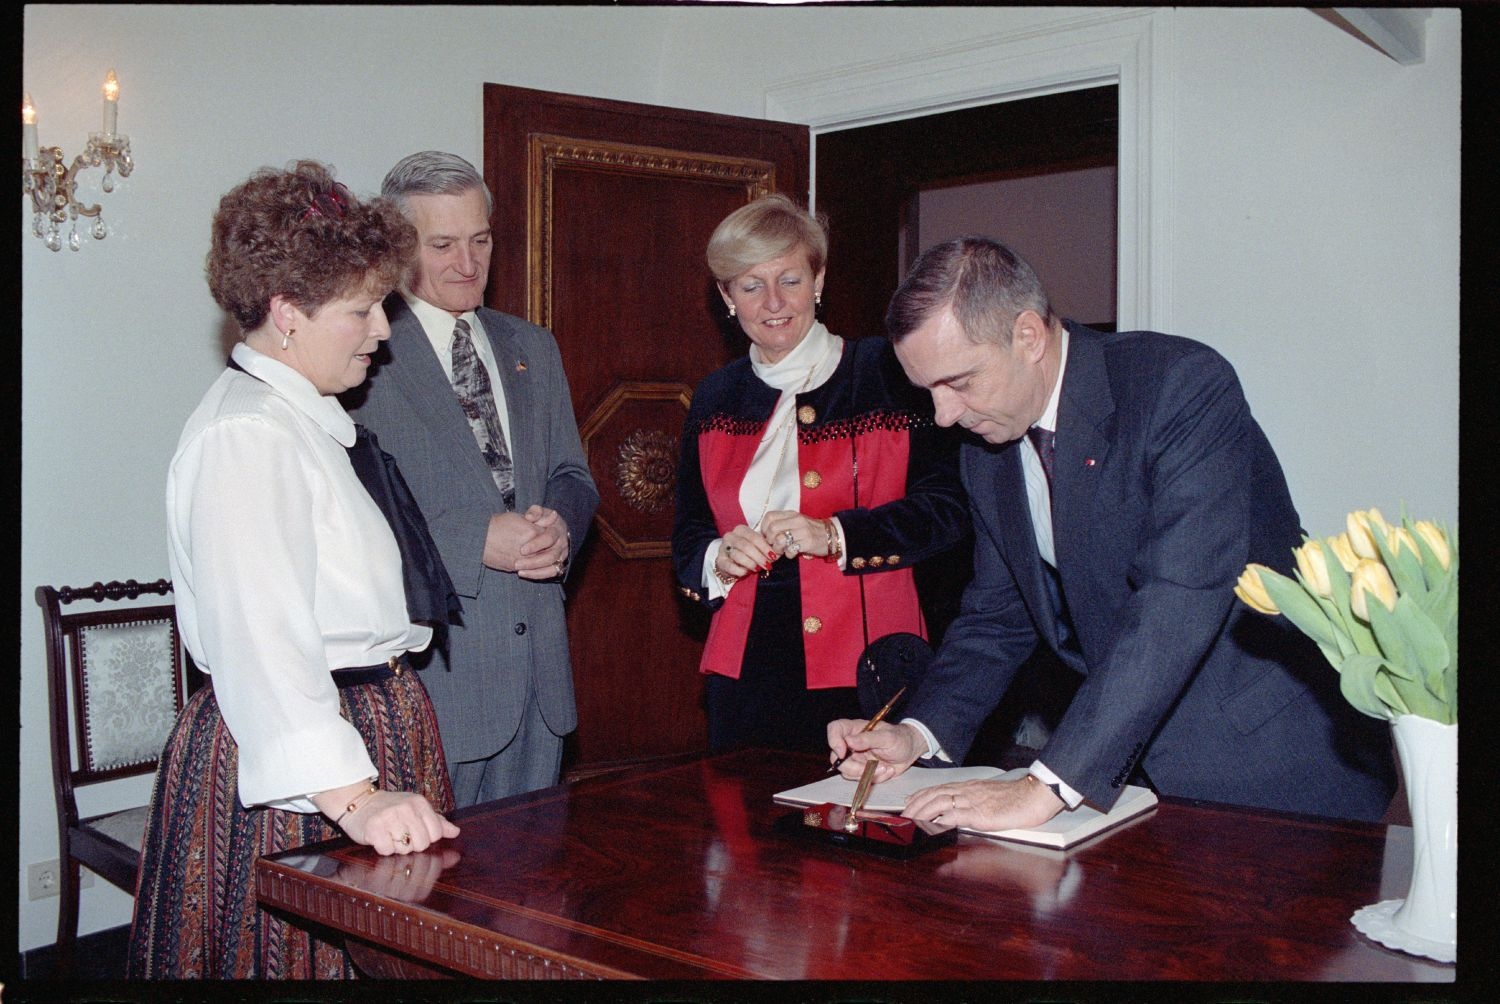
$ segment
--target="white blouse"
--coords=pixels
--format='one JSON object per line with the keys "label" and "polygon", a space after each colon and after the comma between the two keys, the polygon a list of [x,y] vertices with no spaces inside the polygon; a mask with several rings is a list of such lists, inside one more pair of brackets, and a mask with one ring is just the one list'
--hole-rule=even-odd
{"label": "white blouse", "polygon": [[334,397],[324,397],[298,372],[240,343],[232,355],[244,372],[225,370],[187,421],[169,470],[166,497],[171,569],[182,640],[199,668],[209,675],[225,722],[239,749],[238,794],[245,805],[265,804],[301,812],[317,812],[308,795],[373,778],[377,774],[358,731],[342,715],[330,670],[380,664],[390,656],[427,647],[432,628],[410,623],[406,610],[399,552],[389,525],[353,471],[345,448],[355,442],[355,425]]}

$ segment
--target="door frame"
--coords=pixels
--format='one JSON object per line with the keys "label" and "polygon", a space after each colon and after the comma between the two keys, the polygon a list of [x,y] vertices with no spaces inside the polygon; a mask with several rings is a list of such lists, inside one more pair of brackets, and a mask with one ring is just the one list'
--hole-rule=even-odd
{"label": "door frame", "polygon": [[1170,9],[1140,8],[1069,16],[1020,32],[986,37],[955,46],[789,79],[765,90],[765,117],[808,124],[811,131],[810,187],[816,184],[816,137],[823,132],[1106,84],[1117,85],[1120,104],[1117,209],[1117,328],[1171,330],[1171,247],[1172,58],[1173,13]]}

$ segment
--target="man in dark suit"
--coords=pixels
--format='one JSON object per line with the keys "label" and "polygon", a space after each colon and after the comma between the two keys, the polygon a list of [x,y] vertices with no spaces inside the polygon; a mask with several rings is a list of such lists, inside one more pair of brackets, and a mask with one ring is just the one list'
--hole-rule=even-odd
{"label": "man in dark suit", "polygon": [[924,253],[893,297],[886,324],[908,378],[933,393],[938,424],[970,430],[960,456],[975,532],[974,577],[930,670],[909,702],[902,722],[859,734],[863,722],[843,720],[828,726],[833,752],[856,751],[842,771],[854,775],[870,755],[881,761],[877,779],[893,776],[917,760],[960,763],[980,726],[1039,642],[1082,678],[1062,718],[1023,780],[940,785],[913,796],[907,814],[982,829],[1034,826],[1083,801],[1108,810],[1127,782],[1148,783],[1164,794],[1340,817],[1379,819],[1395,788],[1388,734],[1382,724],[1357,713],[1340,696],[1337,674],[1295,629],[1237,604],[1231,588],[1248,561],[1289,572],[1302,533],[1279,462],[1249,409],[1231,365],[1205,344],[1151,332],[1104,334],[1056,317],[1031,267],[998,242],[973,237],[951,240]]}
{"label": "man in dark suit", "polygon": [[458,804],[464,806],[558,783],[563,737],[577,726],[561,586],[572,553],[584,537],[599,499],[582,450],[558,347],[550,333],[521,319],[481,307],[491,253],[491,196],[474,166],[456,155],[429,151],[403,158],[385,177],[381,194],[396,201],[418,231],[419,255],[406,286],[384,302],[392,334],[362,395],[347,402],[354,419],[370,428],[397,461],[426,518],[464,609],[422,675],[435,708]]}

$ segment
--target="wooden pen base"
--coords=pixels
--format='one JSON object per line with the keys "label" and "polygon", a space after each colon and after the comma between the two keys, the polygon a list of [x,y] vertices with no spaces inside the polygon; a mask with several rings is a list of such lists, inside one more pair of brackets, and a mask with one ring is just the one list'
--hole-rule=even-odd
{"label": "wooden pen base", "polygon": [[783,816],[776,821],[774,829],[779,834],[888,857],[910,858],[926,851],[953,844],[958,833],[955,827],[886,814],[860,812],[852,827],[849,823],[849,807],[833,803],[821,803]]}

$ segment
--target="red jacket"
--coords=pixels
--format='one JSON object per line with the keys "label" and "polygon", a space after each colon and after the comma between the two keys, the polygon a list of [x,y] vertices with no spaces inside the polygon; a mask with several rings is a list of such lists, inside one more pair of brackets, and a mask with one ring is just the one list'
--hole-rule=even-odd
{"label": "red jacket", "polygon": [[[814,518],[837,516],[844,531],[847,571],[817,557],[799,561],[802,635],[809,689],[854,686],[857,658],[868,640],[900,630],[926,636],[911,568],[915,562],[948,549],[968,532],[966,501],[957,474],[955,437],[933,425],[930,397],[910,385],[884,338],[847,342],[838,369],[823,386],[798,395],[798,464],[801,483],[800,512]],[[757,599],[756,577],[740,579],[722,601],[708,601],[701,595],[703,559],[706,547],[735,526],[750,522],[740,506],[739,489],[780,393],[756,378],[747,358],[740,360],[707,377],[697,390],[685,428],[672,547],[682,593],[715,610],[699,671],[738,678]],[[858,506],[853,473],[858,456]]]}

